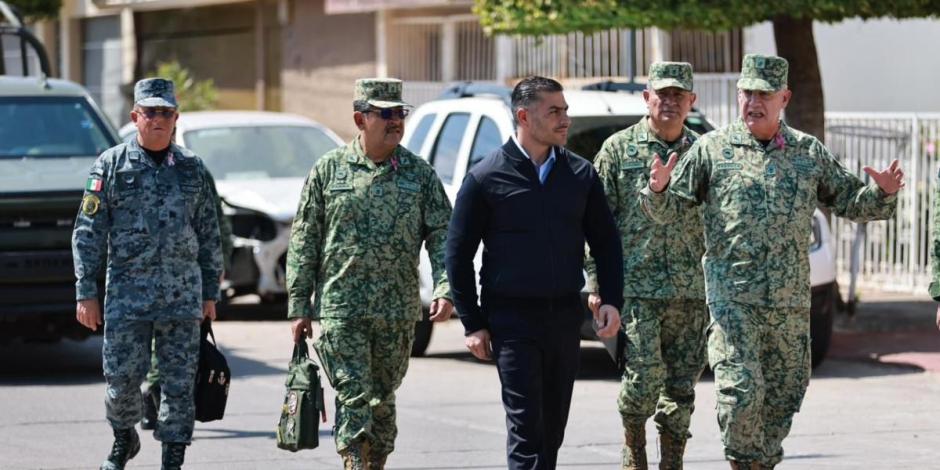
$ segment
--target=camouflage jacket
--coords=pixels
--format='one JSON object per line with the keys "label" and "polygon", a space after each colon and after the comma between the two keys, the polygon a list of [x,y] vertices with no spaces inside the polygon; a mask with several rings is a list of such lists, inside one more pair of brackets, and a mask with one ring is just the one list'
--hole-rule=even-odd
{"label": "camouflage jacket", "polygon": [[159,167],[142,150],[136,140],[117,145],[101,154],[91,169],[81,207],[76,218],[72,241],[78,300],[98,298],[97,281],[103,262],[107,259],[107,282],[104,311],[105,319],[201,318],[203,300],[218,300],[222,262],[216,196],[207,172],[201,161],[190,151],[172,144],[166,159]]}
{"label": "camouflage jacket", "polygon": [[934,211],[933,223],[931,229],[931,237],[930,252],[932,275],[928,290],[930,296],[935,300],[940,302],[940,216],[937,216],[940,210],[940,175],[939,173],[935,182],[934,197],[931,209]]}
{"label": "camouflage jacket", "polygon": [[[667,225],[656,224],[643,214],[640,202],[640,191],[648,185],[650,167],[654,158],[660,157],[664,163],[673,152],[683,156],[698,138],[698,134],[686,128],[678,141],[670,146],[657,137],[649,125],[647,117],[638,123],[613,135],[606,140],[594,161],[619,232],[624,253],[624,297],[660,299],[681,298],[704,299],[704,280],[701,263],[704,247],[702,219],[699,208],[683,207],[681,215],[675,223]],[[588,256],[585,263],[589,286],[596,286],[594,265]]]}
{"label": "camouflage jacket", "polygon": [[656,195],[644,187],[642,203],[648,214],[661,223],[675,222],[681,215],[683,207],[704,204],[704,216],[706,251],[703,259],[708,303],[731,301],[760,306],[809,308],[810,304],[809,252],[811,221],[817,204],[830,207],[836,215],[859,221],[886,219],[893,215],[897,204],[895,195],[887,196],[875,185],[866,185],[842,165],[817,138],[782,125],[780,131],[765,147],[752,136],[742,120],[723,128],[703,135],[674,170],[668,190]]}
{"label": "camouflage jacket", "polygon": [[[447,227],[451,213],[451,206],[441,182],[429,164],[400,145],[386,163],[378,166],[365,156],[357,137],[351,142],[326,154],[317,161],[304,186],[298,211],[293,223],[287,262],[288,317],[338,318],[360,316],[377,316],[387,319],[417,320],[421,313],[419,290],[418,263],[421,244],[425,242],[431,263],[434,286],[434,298],[450,298],[443,260]],[[315,293],[313,311],[308,300]]]}

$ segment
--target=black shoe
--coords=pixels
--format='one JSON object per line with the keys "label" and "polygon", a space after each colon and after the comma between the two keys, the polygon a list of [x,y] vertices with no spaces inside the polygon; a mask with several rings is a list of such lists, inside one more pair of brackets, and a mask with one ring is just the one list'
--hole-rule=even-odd
{"label": "black shoe", "polygon": [[143,417],[140,424],[141,430],[153,430],[156,425],[160,399],[160,389],[158,385],[154,385],[149,388],[148,391],[142,394],[143,406]]}
{"label": "black shoe", "polygon": [[179,470],[183,464],[187,445],[182,443],[163,443],[162,448],[162,463],[161,470]]}
{"label": "black shoe", "polygon": [[123,470],[127,462],[137,455],[140,450],[140,443],[139,436],[134,428],[120,430],[114,428],[114,442],[110,454],[100,467],[100,470]]}

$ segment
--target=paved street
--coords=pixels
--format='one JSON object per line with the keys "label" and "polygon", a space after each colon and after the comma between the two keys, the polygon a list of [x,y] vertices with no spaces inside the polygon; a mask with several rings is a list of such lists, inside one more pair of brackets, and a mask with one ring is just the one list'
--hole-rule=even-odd
{"label": "paved street", "polygon": [[[868,350],[883,342],[894,343],[893,358],[907,341],[925,358],[940,356],[940,338],[929,326],[933,305],[925,301],[898,313],[917,316],[911,324],[927,321],[928,327],[881,333],[841,331],[833,345],[832,358],[816,370],[804,405],[785,444],[787,458],[779,469],[940,468],[940,376],[909,364],[883,364]],[[3,359],[0,368],[0,469],[95,469],[110,447],[110,433],[103,417],[103,383],[100,370],[100,337],[81,343],[0,345]],[[476,362],[463,350],[460,324],[454,320],[436,329],[428,357],[414,360],[399,395],[399,448],[389,461],[389,469],[503,469],[505,433],[495,367]],[[283,396],[284,371],[291,352],[286,321],[224,321],[214,327],[220,344],[227,354],[235,377],[225,420],[196,426],[195,440],[187,455],[187,468],[218,469],[334,469],[340,465],[326,424],[321,432],[321,448],[294,454],[275,448],[274,429]],[[586,342],[560,468],[583,469],[618,469],[621,432],[615,401],[619,382],[601,348]],[[713,384],[709,375],[700,383],[687,462],[688,469],[724,469],[714,410]],[[142,452],[128,468],[159,468],[159,445],[144,433]],[[859,313],[854,324],[868,322],[881,305],[873,301]],[[649,447],[651,461],[658,461],[654,436]],[[332,393],[327,392],[332,415]]]}

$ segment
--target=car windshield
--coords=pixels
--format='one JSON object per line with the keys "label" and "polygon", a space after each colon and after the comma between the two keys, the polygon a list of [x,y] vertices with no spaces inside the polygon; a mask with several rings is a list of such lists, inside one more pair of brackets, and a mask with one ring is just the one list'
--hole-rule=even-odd
{"label": "car windshield", "polygon": [[25,157],[54,158],[80,156],[95,156],[116,144],[106,125],[93,111],[87,100],[82,97],[0,97],[0,158],[21,158]]}
{"label": "car windshield", "polygon": [[[644,116],[622,116],[584,116],[572,117],[566,147],[570,150],[583,157],[592,160],[600,149],[604,141],[613,134],[637,123]],[[686,126],[700,134],[710,131],[713,127],[697,113],[690,113],[686,120]]]}
{"label": "car windshield", "polygon": [[247,179],[262,179],[284,177],[305,177],[310,171],[315,161],[325,153],[337,147],[337,143],[319,128],[305,126],[258,126],[254,127],[222,127],[194,130],[184,133],[185,145],[200,157],[217,180]]}

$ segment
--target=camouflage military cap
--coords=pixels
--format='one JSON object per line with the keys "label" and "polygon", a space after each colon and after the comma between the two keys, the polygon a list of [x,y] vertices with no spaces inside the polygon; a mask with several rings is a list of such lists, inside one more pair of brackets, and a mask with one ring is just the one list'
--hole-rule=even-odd
{"label": "camouflage military cap", "polygon": [[691,64],[684,62],[655,62],[650,66],[649,73],[649,85],[651,89],[658,90],[670,87],[680,88],[685,90],[692,91],[693,87],[693,77]]}
{"label": "camouflage military cap", "polygon": [[753,90],[775,92],[786,88],[788,79],[788,62],[783,58],[776,56],[753,54],[746,54],[742,63],[741,76],[737,83],[737,88],[745,90]]}
{"label": "camouflage military cap", "polygon": [[147,78],[139,81],[135,84],[134,93],[134,101],[135,105],[143,107],[170,107],[174,108],[178,107],[175,95],[175,89],[173,81],[161,78]]}
{"label": "camouflage military cap", "polygon": [[370,78],[366,79],[360,79],[356,81],[354,101],[365,101],[378,108],[391,108],[403,106],[410,106],[402,100],[402,81],[398,79],[388,78]]}

